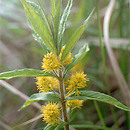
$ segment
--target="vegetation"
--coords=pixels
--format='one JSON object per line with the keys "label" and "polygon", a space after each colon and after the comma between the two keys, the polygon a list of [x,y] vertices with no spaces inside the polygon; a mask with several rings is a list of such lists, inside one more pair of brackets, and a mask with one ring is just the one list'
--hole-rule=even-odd
{"label": "vegetation", "polygon": [[[0,79],[1,90],[1,113],[2,117],[0,121],[0,129],[36,129],[53,130],[66,129],[64,130],[83,129],[130,129],[130,120],[128,111],[130,111],[130,101],[129,74],[128,58],[129,50],[129,31],[127,28],[129,25],[129,19],[123,20],[123,16],[129,9],[129,3],[120,1],[117,2],[114,0],[107,2],[87,0],[77,1],[69,0],[65,2],[61,0],[42,1],[37,3],[31,1],[21,0],[22,3],[10,1],[11,2],[5,1],[1,4],[8,5],[12,4],[16,15],[11,17],[7,14],[3,13],[0,22],[3,31],[8,32],[0,34],[2,37],[0,43],[2,55],[6,55],[8,59],[6,61],[12,61],[13,66],[6,64],[4,65],[4,59],[2,56]],[[16,18],[19,16],[17,11],[23,15],[23,6],[27,17],[28,28],[21,18]],[[106,6],[109,4],[105,9],[107,13],[103,14],[104,10],[98,5]],[[115,9],[119,12],[113,10],[115,4],[120,5]],[[103,45],[103,40],[102,35],[103,33],[106,50]],[[35,41],[31,38],[31,33],[37,42],[34,44]],[[111,49],[114,48],[115,53],[117,53],[117,58]],[[112,32],[109,39],[109,27]],[[11,52],[10,46],[12,46],[15,51]],[[27,100],[22,107],[23,102],[21,99]],[[33,78],[17,78],[19,77],[35,77]],[[13,117],[9,109],[14,111]],[[103,23],[102,22],[102,15],[104,16]],[[115,26],[117,20],[120,22]],[[4,6],[3,10],[9,7]],[[39,120],[37,120],[43,118],[43,122]],[[9,83],[8,83],[4,80],[9,80]],[[101,28],[103,24],[103,32]],[[109,68],[111,64],[113,68]],[[35,102],[40,101],[40,104]],[[123,46],[125,42],[127,45]],[[125,58],[121,56],[124,54]],[[10,95],[5,97],[8,93]],[[119,61],[117,62],[118,57],[119,57]],[[10,90],[13,94],[9,93]],[[12,38],[12,44],[10,39]],[[7,45],[3,42],[8,43]],[[124,28],[126,29],[124,33]],[[5,103],[11,101],[7,104]],[[14,114],[19,114],[18,116]]]}

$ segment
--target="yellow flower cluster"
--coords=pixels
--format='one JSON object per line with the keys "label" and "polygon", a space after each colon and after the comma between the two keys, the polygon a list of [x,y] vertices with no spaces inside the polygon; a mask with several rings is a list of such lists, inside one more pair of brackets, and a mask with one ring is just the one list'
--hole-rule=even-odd
{"label": "yellow flower cluster", "polygon": [[43,113],[41,114],[43,117],[43,121],[46,121],[44,122],[48,123],[48,125],[53,125],[61,123],[60,122],[59,116],[61,115],[59,107],[56,103],[53,102],[49,102],[46,106],[42,106],[41,112]]}
{"label": "yellow flower cluster", "polygon": [[52,52],[47,54],[47,55],[44,56],[42,64],[42,69],[43,67],[44,71],[52,72],[57,70],[61,70],[62,67],[71,63],[73,59],[71,56],[71,51],[66,58],[65,57],[64,61],[61,62],[60,60],[64,49],[66,48],[64,47],[63,47],[59,56],[59,57],[52,53]]}
{"label": "yellow flower cluster", "polygon": [[86,87],[86,81],[90,81],[88,80],[90,79],[86,78],[86,73],[85,75],[83,71],[81,72],[76,73],[78,72],[75,73],[77,74],[73,74],[70,78],[70,80],[68,80],[68,82],[69,86],[65,89],[70,91],[68,92],[67,96],[68,95],[72,93],[75,92],[75,95],[79,95],[80,94],[79,89],[82,88]]}
{"label": "yellow flower cluster", "polygon": [[46,55],[45,56],[43,59],[42,65],[43,63],[42,67],[44,70],[45,71],[49,71],[50,72],[54,71],[59,70],[62,68],[62,65],[58,59],[56,55],[51,52],[52,53],[49,53]]}
{"label": "yellow flower cluster", "polygon": [[53,89],[58,89],[58,80],[56,78],[48,77],[36,77],[37,83],[36,81],[37,88],[39,91],[40,92],[48,92],[52,90]]}
{"label": "yellow flower cluster", "polygon": [[[61,72],[65,66],[71,63],[72,63],[73,57],[71,56],[71,52],[67,55],[65,59],[62,62],[61,59],[62,55],[65,48],[65,45],[61,50],[61,51],[58,57],[57,55],[51,52],[44,56],[42,64],[43,71],[48,72],[52,72],[57,75],[57,73],[60,69]],[[88,81],[88,78],[86,78],[86,73],[85,75],[83,71],[80,71],[73,74],[72,75],[67,81],[67,85],[66,89],[68,92],[67,91],[67,96],[68,96],[74,92],[75,92],[75,95],[79,95],[80,94],[79,89],[84,88],[86,85],[86,81]],[[46,106],[42,106],[41,113],[42,111],[43,121],[44,121],[49,125],[56,125],[60,123],[60,121],[59,117],[61,114],[59,105],[53,102],[49,102]],[[54,91],[54,89],[58,89],[59,85],[59,83],[58,79],[51,77],[46,76],[48,77],[43,76],[45,77],[36,77],[36,82],[37,88],[39,91],[40,92],[47,92],[52,91],[56,94]],[[67,108],[70,109],[77,108],[81,108],[83,104],[83,100],[79,100],[78,99],[74,100],[68,100],[67,103]],[[80,66],[81,68],[81,65],[78,65],[76,69]]]}
{"label": "yellow flower cluster", "polygon": [[77,108],[81,108],[82,105],[83,107],[83,100],[79,100],[77,99],[75,100],[68,100],[67,103],[67,107],[68,109]]}
{"label": "yellow flower cluster", "polygon": [[[62,63],[64,66],[69,64],[72,63],[73,57],[71,56],[71,52],[69,52],[69,53],[66,57]],[[65,48],[65,46],[63,46],[62,50],[61,48],[60,59],[61,59],[62,54]]]}

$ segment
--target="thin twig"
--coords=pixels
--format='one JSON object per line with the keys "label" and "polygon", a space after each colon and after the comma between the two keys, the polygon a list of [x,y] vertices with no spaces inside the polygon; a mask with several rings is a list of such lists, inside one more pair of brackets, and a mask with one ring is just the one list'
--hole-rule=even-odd
{"label": "thin twig", "polygon": [[[0,85],[4,87],[14,94],[18,96],[24,100],[28,100],[30,98],[24,94],[14,87],[8,83],[2,80],[0,80]],[[38,109],[41,109],[42,108],[40,104],[38,103],[33,103],[32,105]]]}

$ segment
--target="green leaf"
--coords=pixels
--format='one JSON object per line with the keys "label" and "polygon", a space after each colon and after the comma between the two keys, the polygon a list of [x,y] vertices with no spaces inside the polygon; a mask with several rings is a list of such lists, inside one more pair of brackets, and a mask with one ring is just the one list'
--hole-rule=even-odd
{"label": "green leaf", "polygon": [[45,44],[41,38],[35,31],[36,30],[32,29],[32,34],[35,40],[40,43],[41,46],[43,50],[43,55],[44,55],[50,52]]}
{"label": "green leaf", "polygon": [[0,73],[0,79],[2,80],[6,80],[17,77],[33,77],[46,76],[50,76],[54,77],[56,76],[52,74],[47,72],[43,72],[42,70],[30,69],[26,68],[26,69],[15,70],[6,72]]}
{"label": "green leaf", "polygon": [[64,127],[66,125],[70,123],[67,122],[63,122],[57,126],[54,130],[59,130],[59,129]]}
{"label": "green leaf", "polygon": [[[61,100],[52,92],[46,92],[48,93],[43,92],[45,93],[37,93],[30,96],[29,98],[24,104],[21,108],[20,110],[21,110],[33,103],[41,100],[48,101],[52,101],[57,102]],[[59,95],[58,92],[57,95]]]}
{"label": "green leaf", "polygon": [[65,77],[68,71],[71,69],[82,60],[89,50],[88,44],[85,44],[79,51],[79,53],[75,55],[73,62],[66,67],[66,70],[64,76]]}
{"label": "green leaf", "polygon": [[126,111],[130,111],[130,108],[129,108],[121,103],[119,101],[112,97],[103,93],[92,91],[81,91],[81,92],[80,96],[76,96],[73,94],[65,100],[72,100],[77,99],[86,100],[90,99],[88,100],[95,100],[111,104],[112,105],[113,105],[118,108]]}
{"label": "green leaf", "polygon": [[59,53],[61,49],[62,44],[61,46],[62,43],[61,41],[62,39],[62,37],[66,27],[67,20],[69,16],[71,9],[73,1],[74,0],[69,0],[65,9],[62,15],[60,22],[58,36],[58,41]]}
{"label": "green leaf", "polygon": [[48,125],[43,129],[46,130],[53,130],[57,127],[55,126],[49,125],[48,127]]}
{"label": "green leaf", "polygon": [[58,34],[60,22],[61,10],[62,0],[58,0],[57,4],[56,9],[55,15],[53,15],[54,29],[54,38],[56,43],[55,44],[57,47],[57,49],[59,44],[58,43]]}
{"label": "green leaf", "polygon": [[[43,50],[43,55],[48,54],[46,53],[50,52],[46,45],[45,44],[42,39],[34,29],[29,20],[27,20],[28,25],[29,27],[32,31],[32,35],[37,42],[40,43],[41,46]],[[32,7],[35,8],[33,7],[37,8],[39,8],[36,10],[40,10],[39,7],[40,8],[37,4],[36,6],[35,3],[31,2],[31,3],[29,2],[30,5],[32,5],[32,3],[35,5],[35,6]]]}
{"label": "green leaf", "polygon": [[56,11],[56,0],[51,0],[52,10],[51,8],[51,13],[54,18]]}
{"label": "green leaf", "polygon": [[88,44],[85,44],[79,51],[79,53],[75,55],[76,60],[77,59],[81,59],[84,58],[84,57],[89,50]]}
{"label": "green leaf", "polygon": [[73,109],[70,113],[69,118],[69,122],[72,122],[75,118],[76,120],[76,118],[78,114],[77,113],[77,109]]}
{"label": "green leaf", "polygon": [[25,0],[21,0],[21,1],[23,5],[27,16],[34,29],[41,38],[46,45],[52,52],[56,51],[56,49],[54,45],[51,32],[49,26],[46,16],[43,10],[44,9],[42,9],[35,4],[31,2],[31,5],[26,2]]}
{"label": "green leaf", "polygon": [[81,36],[83,32],[88,24],[88,22],[94,11],[95,10],[93,10],[88,17],[84,22],[84,24],[76,30],[74,34],[72,35],[66,45],[61,58],[61,61],[63,61],[68,54],[74,46],[75,44]]}
{"label": "green leaf", "polygon": [[52,38],[52,33],[51,28],[49,22],[49,21],[44,10],[40,1],[41,0],[38,0],[39,4],[40,12],[39,13],[42,18],[43,22],[44,21],[47,28],[50,33],[50,34]]}
{"label": "green leaf", "polygon": [[[102,126],[94,125],[88,124],[90,125],[84,124],[78,124],[80,125],[77,124],[75,125],[70,125],[74,128],[85,128],[98,129],[102,129],[102,130],[106,129],[106,126],[105,128]],[[112,129],[107,127],[107,129],[108,130],[112,130]]]}

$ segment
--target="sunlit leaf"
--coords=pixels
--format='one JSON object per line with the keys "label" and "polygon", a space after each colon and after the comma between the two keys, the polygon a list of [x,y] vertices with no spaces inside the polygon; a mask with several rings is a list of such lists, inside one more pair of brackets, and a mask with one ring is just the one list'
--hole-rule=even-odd
{"label": "sunlit leaf", "polygon": [[61,46],[62,42],[61,44],[62,37],[66,27],[67,20],[69,16],[71,9],[73,1],[74,0],[69,0],[65,9],[62,15],[60,22],[58,36],[58,42],[59,46],[58,44],[59,49],[59,53],[61,49],[62,44]]}
{"label": "sunlit leaf", "polygon": [[85,29],[88,24],[88,22],[94,11],[95,10],[93,10],[88,17],[84,22],[84,24],[75,31],[75,32],[70,38],[66,45],[61,58],[61,61],[63,61],[68,54],[74,46],[75,44],[81,36]]}
{"label": "sunlit leaf", "polygon": [[51,8],[51,13],[54,18],[56,11],[56,0],[51,0],[52,10]]}
{"label": "sunlit leaf", "polygon": [[61,11],[62,0],[58,0],[56,7],[56,10],[54,15],[53,15],[54,29],[54,38],[56,43],[55,44],[57,47],[57,49],[59,44],[58,43],[58,35],[59,27],[60,23]]}
{"label": "sunlit leaf", "polygon": [[79,99],[86,100],[95,100],[111,104],[112,105],[113,105],[118,108],[126,111],[130,111],[130,108],[129,108],[121,103],[116,99],[110,96],[103,93],[92,91],[81,91],[81,92],[80,96],[76,96],[73,94],[65,100],[69,100]]}
{"label": "sunlit leaf", "polygon": [[[31,3],[31,5],[26,2],[25,0],[21,0],[21,1],[23,5],[27,16],[34,29],[38,34],[46,45],[52,52],[56,51],[56,49],[53,42],[51,31],[50,31],[48,22],[46,18],[46,16],[44,12],[41,8],[38,8],[35,4]],[[33,10],[36,9],[37,9],[37,11]]]}
{"label": "sunlit leaf", "polygon": [[[48,93],[43,92],[45,93],[37,93],[30,96],[29,98],[24,104],[21,108],[20,110],[21,110],[33,103],[41,100],[46,101],[53,101],[57,102],[61,100],[52,92],[46,92]],[[58,96],[58,93],[57,94]]]}
{"label": "sunlit leaf", "polygon": [[6,80],[17,77],[34,77],[45,76],[49,76],[56,77],[52,74],[47,72],[46,73],[41,70],[31,69],[27,68],[25,69],[15,70],[6,72],[0,73],[0,79],[5,80]]}
{"label": "sunlit leaf", "polygon": [[32,29],[32,34],[35,40],[39,43],[40,43],[41,46],[43,50],[43,55],[44,55],[50,52],[45,44],[41,38],[35,31],[36,30]]}
{"label": "sunlit leaf", "polygon": [[79,51],[79,53],[75,55],[73,62],[66,67],[66,69],[64,77],[65,77],[65,76],[70,69],[71,69],[82,60],[89,50],[88,44],[85,44]]}

